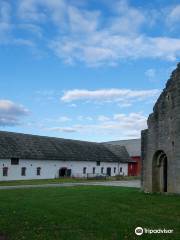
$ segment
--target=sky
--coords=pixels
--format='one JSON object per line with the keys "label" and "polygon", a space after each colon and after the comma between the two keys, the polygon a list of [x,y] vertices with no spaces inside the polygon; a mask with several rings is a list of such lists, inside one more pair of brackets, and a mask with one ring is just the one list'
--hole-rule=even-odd
{"label": "sky", "polygon": [[0,130],[66,138],[100,142],[124,139],[139,138],[142,130],[146,128],[148,115],[152,112],[154,104],[180,58],[180,0],[153,0],[149,1],[135,0],[32,0],[0,0]]}

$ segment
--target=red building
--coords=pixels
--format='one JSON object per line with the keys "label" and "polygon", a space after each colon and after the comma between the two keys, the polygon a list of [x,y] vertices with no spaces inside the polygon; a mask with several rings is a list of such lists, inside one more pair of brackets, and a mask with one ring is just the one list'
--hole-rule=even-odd
{"label": "red building", "polygon": [[129,163],[128,164],[128,176],[140,176],[141,174],[141,157],[139,156],[131,156],[131,157],[133,161]]}
{"label": "red building", "polygon": [[129,162],[128,165],[128,176],[140,176],[141,174],[141,139],[132,139],[128,140],[126,140],[112,141],[107,143],[115,145],[125,146],[132,160],[132,162]]}

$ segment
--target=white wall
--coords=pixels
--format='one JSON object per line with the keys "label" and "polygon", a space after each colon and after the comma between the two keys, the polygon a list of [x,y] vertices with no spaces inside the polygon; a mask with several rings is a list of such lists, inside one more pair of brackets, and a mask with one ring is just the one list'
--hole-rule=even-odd
{"label": "white wall", "polygon": [[[3,160],[1,158],[0,163],[0,181],[13,180],[37,179],[49,179],[58,178],[59,176],[59,169],[63,167],[67,167],[65,168],[71,169],[72,173],[70,174],[74,177],[86,177],[87,175],[88,174],[83,174],[83,168],[85,167],[87,168],[86,173],[88,173],[92,174],[93,172],[93,167],[97,168],[96,169],[96,174],[101,173],[101,167],[104,167],[104,173],[106,173],[106,171],[107,167],[111,167],[111,176],[114,176],[118,174],[118,167],[122,168],[122,172],[119,174],[126,175],[128,174],[128,164],[126,163],[122,163],[118,164],[117,162],[101,162],[99,167],[96,164],[96,162],[80,161],[75,161],[41,160],[19,160],[19,165],[11,165],[11,160],[7,159]],[[8,176],[3,176],[3,167],[8,167]],[[26,176],[21,176],[21,169],[22,167],[26,167]],[[41,175],[37,177],[37,168],[41,166]],[[114,168],[116,168],[116,173],[114,173]]]}

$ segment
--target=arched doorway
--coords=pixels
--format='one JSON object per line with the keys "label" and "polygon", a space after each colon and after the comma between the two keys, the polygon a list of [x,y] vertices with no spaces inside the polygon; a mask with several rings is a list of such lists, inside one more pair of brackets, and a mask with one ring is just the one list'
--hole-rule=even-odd
{"label": "arched doorway", "polygon": [[59,177],[63,177],[67,175],[67,168],[63,167],[64,168],[60,168],[59,171]]}
{"label": "arched doorway", "polygon": [[160,151],[162,150],[158,151],[154,154],[152,165],[152,191],[155,192],[167,192],[167,188],[168,168],[168,163],[167,156],[164,151]]}

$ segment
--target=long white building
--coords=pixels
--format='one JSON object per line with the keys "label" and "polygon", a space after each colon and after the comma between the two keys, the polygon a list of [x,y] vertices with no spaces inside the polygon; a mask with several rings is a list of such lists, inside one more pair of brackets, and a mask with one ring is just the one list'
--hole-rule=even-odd
{"label": "long white building", "polygon": [[98,143],[89,142],[65,139],[32,135],[0,131],[0,181],[13,180],[38,179],[47,179],[60,178],[65,176],[74,177],[80,177],[95,176],[101,174],[105,174],[110,176],[121,175],[128,175],[128,162],[131,161],[125,147],[121,146],[105,145]]}

